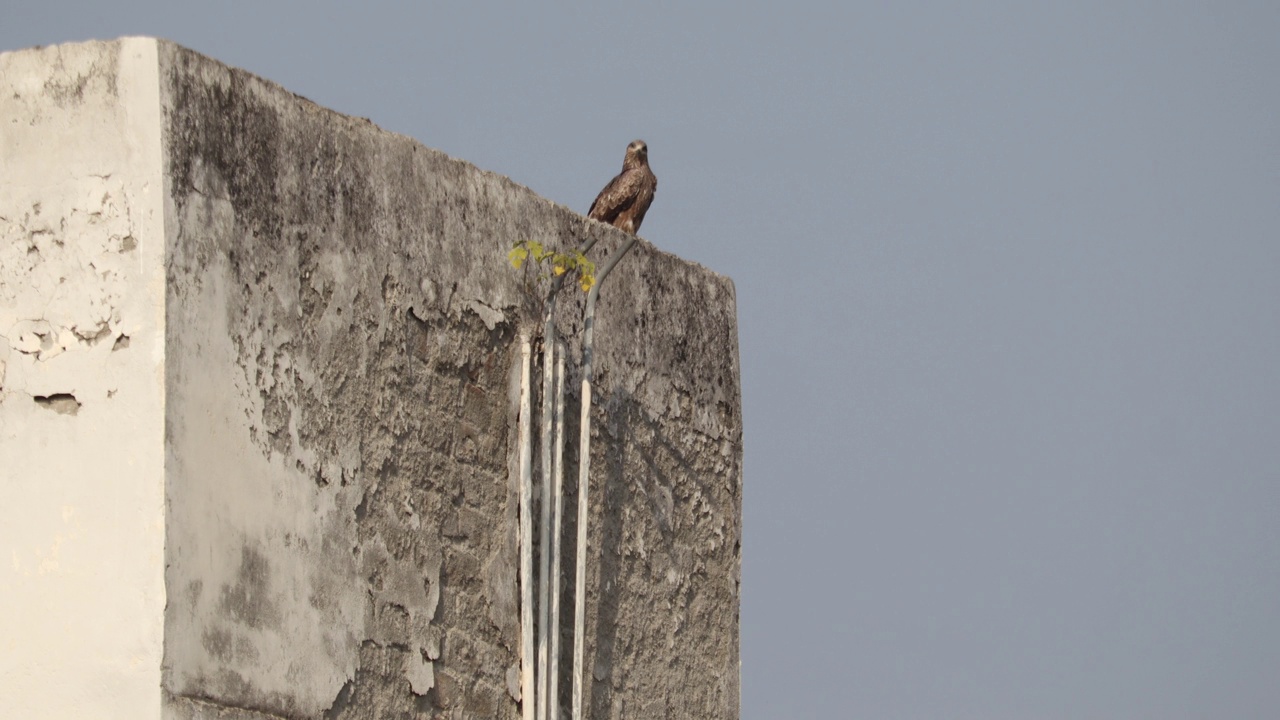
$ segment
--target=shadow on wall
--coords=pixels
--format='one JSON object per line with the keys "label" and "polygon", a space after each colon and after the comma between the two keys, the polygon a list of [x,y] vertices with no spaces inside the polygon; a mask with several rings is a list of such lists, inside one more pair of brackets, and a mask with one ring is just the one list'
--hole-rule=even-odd
{"label": "shadow on wall", "polygon": [[[686,668],[713,662],[725,649],[711,639],[737,637],[738,614],[714,614],[730,591],[737,596],[737,577],[719,584],[720,590],[707,590],[708,575],[738,559],[741,547],[735,535],[728,541],[723,511],[732,509],[729,488],[716,488],[709,467],[699,467],[676,439],[630,393],[615,389],[595,415],[597,439],[593,443],[605,456],[592,500],[593,527],[588,551],[587,668],[592,678],[585,701],[591,717],[622,717],[634,714],[661,716],[677,708],[722,708],[736,704],[736,683],[704,688],[685,687]],[[576,535],[576,512],[567,512],[562,547],[573,548]],[[563,632],[561,668],[572,668],[572,636]],[[572,677],[567,675],[560,694],[561,707],[571,708]],[[572,629],[572,602],[562,604],[561,629]],[[566,434],[577,438],[577,413],[566,413]],[[576,507],[576,483],[566,483],[566,507]],[[562,578],[564,597],[573,598],[572,573]],[[566,461],[570,475],[576,474],[577,456]]]}

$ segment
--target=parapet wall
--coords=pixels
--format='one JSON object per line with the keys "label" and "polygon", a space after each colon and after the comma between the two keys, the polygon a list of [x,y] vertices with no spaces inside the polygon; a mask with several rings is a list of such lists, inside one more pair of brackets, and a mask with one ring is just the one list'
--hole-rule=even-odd
{"label": "parapet wall", "polygon": [[[163,465],[163,658],[147,654],[141,664],[163,674],[154,707],[166,718],[519,717],[516,451],[519,337],[537,333],[536,301],[505,254],[517,239],[568,248],[595,234],[601,258],[624,236],[486,172],[368,123],[326,110],[258,78],[179,47],[143,39],[55,48],[88,58],[104,79],[74,86],[123,122],[156,117],[139,157],[155,158],[152,175],[124,167],[111,175],[144,186],[163,206],[162,254],[150,243],[133,287],[162,309],[155,336],[107,319],[98,344],[65,354],[68,377],[96,374],[106,355],[96,348],[129,334],[128,350],[153,361],[164,403],[149,407],[157,428],[149,462]],[[642,242],[610,278],[598,314],[586,651],[590,717],[737,717],[741,424],[734,295],[728,280]],[[87,400],[76,416],[57,415],[36,403],[12,360],[0,380],[2,442],[77,444],[86,432]],[[9,449],[33,500],[58,505],[34,480],[38,453]],[[49,50],[0,55],[9,66],[52,77]],[[575,339],[581,326],[581,299],[567,291],[559,309],[562,334]],[[15,82],[49,116],[65,113],[44,82]],[[151,98],[119,93],[138,80],[156,83]],[[130,218],[147,207],[140,197],[116,199]],[[135,71],[121,58],[140,51],[152,69]],[[0,317],[0,364],[13,319]],[[23,144],[15,152],[35,163],[46,156]],[[568,478],[577,472],[574,443],[566,448]],[[11,229],[5,229],[5,277],[10,277]],[[35,315],[35,301],[21,303],[14,318]],[[59,472],[70,483],[84,466],[74,463]],[[27,427],[16,419],[37,416],[48,422]]]}

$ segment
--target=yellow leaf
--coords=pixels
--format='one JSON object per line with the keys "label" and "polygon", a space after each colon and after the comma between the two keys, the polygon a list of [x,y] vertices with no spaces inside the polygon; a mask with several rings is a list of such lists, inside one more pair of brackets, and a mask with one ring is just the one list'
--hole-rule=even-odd
{"label": "yellow leaf", "polygon": [[520,247],[515,247],[509,253],[509,260],[515,269],[520,269],[528,256],[529,252],[526,248]]}

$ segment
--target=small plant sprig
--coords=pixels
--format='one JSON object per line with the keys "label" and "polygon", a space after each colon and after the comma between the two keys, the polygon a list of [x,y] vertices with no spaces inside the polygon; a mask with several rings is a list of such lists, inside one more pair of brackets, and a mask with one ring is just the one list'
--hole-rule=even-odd
{"label": "small plant sprig", "polygon": [[579,285],[584,293],[589,291],[595,282],[595,263],[588,259],[582,252],[575,250],[565,253],[545,248],[541,243],[530,240],[522,240],[515,243],[508,255],[509,260],[514,268],[519,270],[529,258],[539,266],[549,262],[551,276],[541,272],[539,278],[577,273]]}

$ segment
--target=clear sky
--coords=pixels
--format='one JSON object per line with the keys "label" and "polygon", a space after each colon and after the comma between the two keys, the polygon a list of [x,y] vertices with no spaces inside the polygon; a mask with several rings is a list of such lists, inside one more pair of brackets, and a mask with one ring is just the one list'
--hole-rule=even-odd
{"label": "clear sky", "polygon": [[278,82],[296,92],[512,178],[545,196],[584,212],[635,137],[646,139],[660,187],[641,234],[653,243],[733,277],[738,291],[746,441],[742,646],[743,718],[787,718],[1280,718],[1280,2],[898,2],[550,5],[224,2],[6,2],[0,21],[0,49],[130,34],[160,35]]}

